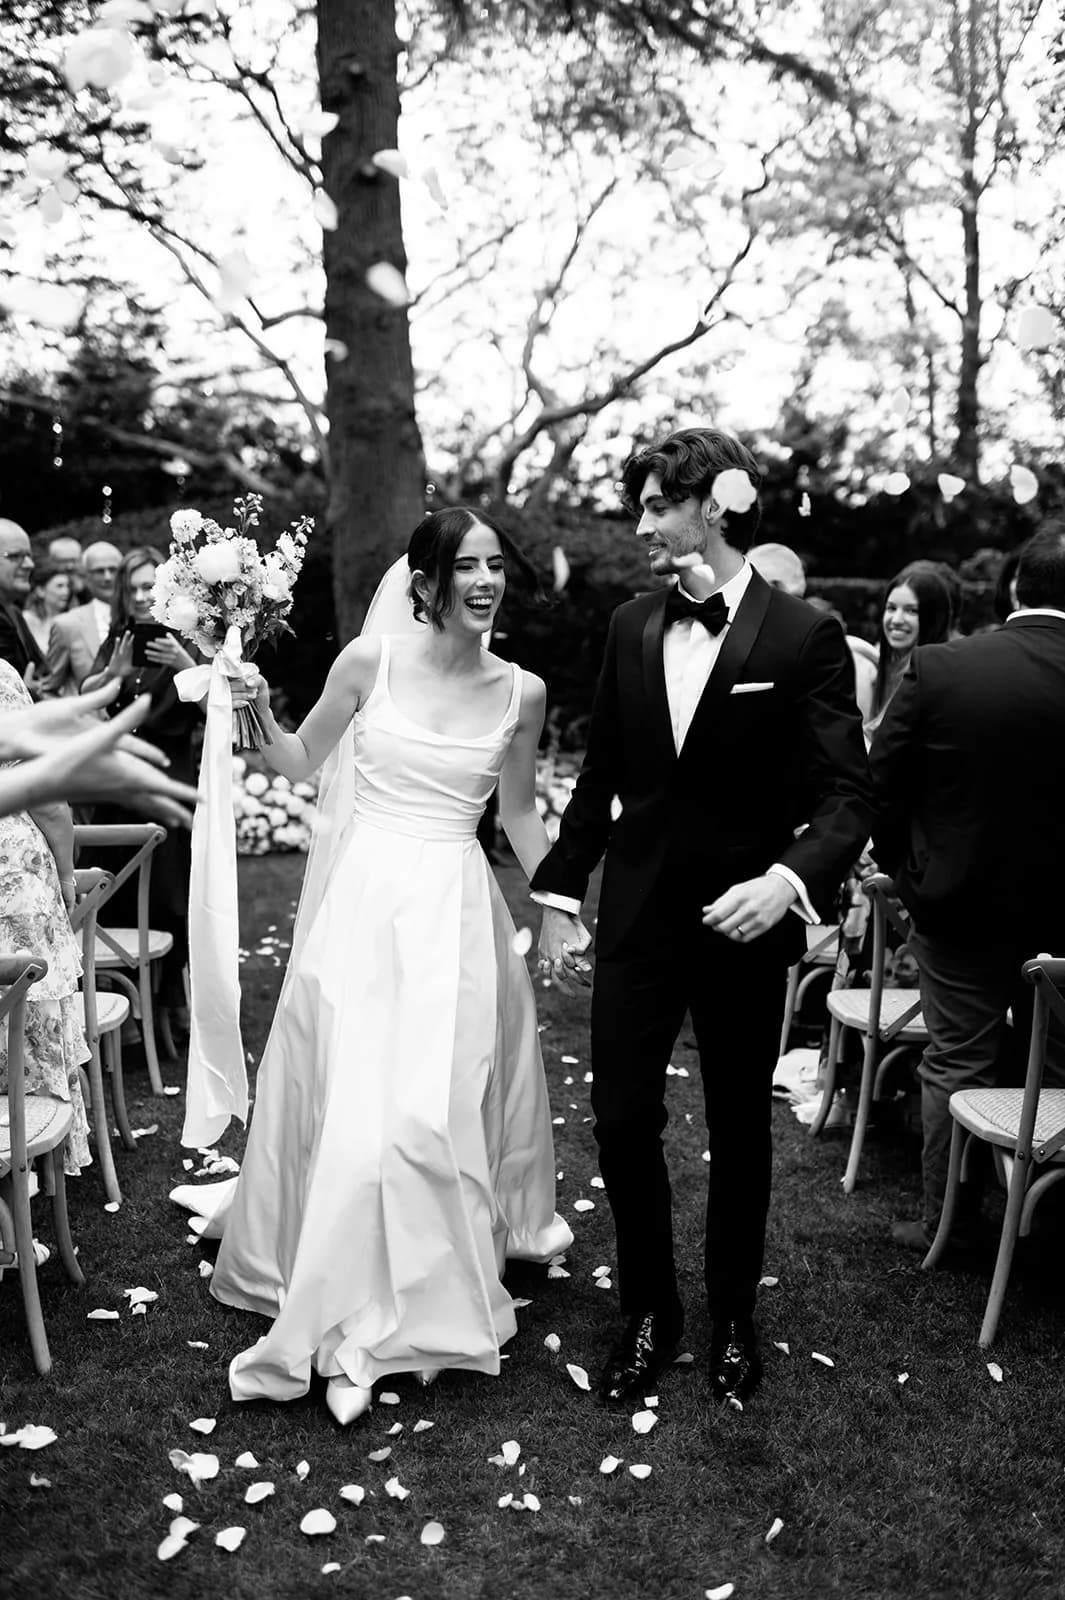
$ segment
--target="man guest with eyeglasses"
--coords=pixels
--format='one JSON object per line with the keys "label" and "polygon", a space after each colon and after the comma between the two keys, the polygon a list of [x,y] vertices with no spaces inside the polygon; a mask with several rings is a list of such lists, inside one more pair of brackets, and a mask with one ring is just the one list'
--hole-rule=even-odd
{"label": "man guest with eyeglasses", "polygon": [[53,694],[78,693],[111,626],[111,602],[122,554],[113,544],[101,541],[88,545],[83,554],[83,572],[90,599],[53,620],[48,650],[49,692]]}
{"label": "man guest with eyeglasses", "polygon": [[46,669],[45,660],[22,614],[22,606],[30,590],[34,562],[29,537],[23,528],[12,520],[0,518],[0,658],[10,663],[18,672],[35,698],[39,697]]}

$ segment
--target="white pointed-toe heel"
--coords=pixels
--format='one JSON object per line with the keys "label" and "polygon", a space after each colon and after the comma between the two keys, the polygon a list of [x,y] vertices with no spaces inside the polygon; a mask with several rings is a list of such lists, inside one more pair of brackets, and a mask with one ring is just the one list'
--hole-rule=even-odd
{"label": "white pointed-toe heel", "polygon": [[372,1403],[372,1388],[357,1385],[344,1376],[328,1378],[326,1389],[326,1405],[333,1416],[341,1425],[349,1425],[370,1408]]}

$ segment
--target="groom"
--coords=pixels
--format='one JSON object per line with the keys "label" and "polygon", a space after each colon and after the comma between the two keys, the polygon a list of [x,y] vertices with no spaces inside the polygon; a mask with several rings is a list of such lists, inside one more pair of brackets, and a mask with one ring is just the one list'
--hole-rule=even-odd
{"label": "groom", "polygon": [[564,983],[588,969],[579,952],[588,939],[577,918],[590,874],[605,852],[591,1012],[592,1100],[600,1165],[617,1232],[617,1279],[626,1325],[601,1377],[601,1397],[626,1404],[643,1398],[675,1352],[684,1324],[673,1253],[670,1185],[663,1150],[666,1066],[687,1012],[698,1044],[709,1135],[710,1169],[705,1278],[711,1319],[711,1393],[741,1405],[762,1376],[753,1323],[771,1181],[771,1089],[789,964],[805,949],[804,922],[831,917],[837,889],[869,836],[871,813],[868,772],[849,654],[838,622],[764,582],[743,556],[758,523],[759,466],[748,450],[727,433],[684,429],[626,462],[621,483],[654,577],[665,584],[619,607],[612,619],[590,724],[586,757],[555,844],[532,879],[533,895],[544,904],[540,966]]}

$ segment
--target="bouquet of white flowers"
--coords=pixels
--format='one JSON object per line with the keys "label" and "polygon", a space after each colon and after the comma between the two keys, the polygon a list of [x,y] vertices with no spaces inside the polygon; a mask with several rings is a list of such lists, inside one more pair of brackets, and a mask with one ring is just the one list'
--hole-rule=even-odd
{"label": "bouquet of white flowers", "polygon": [[[313,519],[302,517],[279,535],[274,551],[262,552],[249,531],[258,525],[263,497],[251,493],[233,504],[236,526],[223,528],[194,509],[180,509],[171,516],[170,558],[156,570],[152,616],[194,642],[204,656],[211,660],[232,641],[240,647],[229,652],[238,658],[251,659],[260,644],[290,630],[285,620],[293,605],[293,585],[300,572]],[[264,742],[262,723],[253,707],[244,703],[234,708],[234,749],[262,749]]]}

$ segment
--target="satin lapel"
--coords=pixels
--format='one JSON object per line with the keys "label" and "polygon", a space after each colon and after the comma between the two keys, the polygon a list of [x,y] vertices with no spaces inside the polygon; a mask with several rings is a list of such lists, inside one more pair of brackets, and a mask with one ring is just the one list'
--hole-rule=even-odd
{"label": "satin lapel", "polygon": [[730,623],[725,640],[696,709],[680,755],[712,725],[715,714],[729,695],[752,650],[765,618],[772,593],[770,585],[757,573],[753,573],[747,589],[738,607],[735,620]]}
{"label": "satin lapel", "polygon": [[666,595],[664,590],[660,599],[651,609],[644,624],[642,646],[644,690],[650,707],[650,730],[658,740],[664,754],[675,760],[676,754],[664,672],[663,653],[664,618]]}

